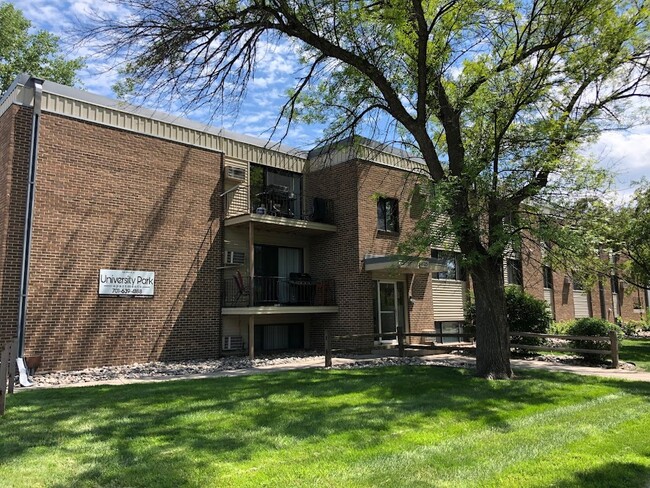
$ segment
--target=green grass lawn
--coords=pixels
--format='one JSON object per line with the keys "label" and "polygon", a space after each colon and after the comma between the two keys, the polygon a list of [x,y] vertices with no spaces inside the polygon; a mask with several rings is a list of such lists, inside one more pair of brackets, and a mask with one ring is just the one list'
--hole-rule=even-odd
{"label": "green grass lawn", "polygon": [[121,386],[24,391],[8,399],[7,415],[0,419],[0,487],[131,487],[326,486],[375,487],[466,486],[495,487],[586,486],[647,487],[650,483],[650,383],[629,382],[535,371],[523,371],[515,381],[499,382],[476,379],[466,370],[429,367],[398,367],[357,370],[308,370],[256,376]]}
{"label": "green grass lawn", "polygon": [[646,338],[641,339],[624,339],[621,344],[620,351],[620,360],[628,362],[630,361],[635,363],[639,369],[650,372],[650,339]]}

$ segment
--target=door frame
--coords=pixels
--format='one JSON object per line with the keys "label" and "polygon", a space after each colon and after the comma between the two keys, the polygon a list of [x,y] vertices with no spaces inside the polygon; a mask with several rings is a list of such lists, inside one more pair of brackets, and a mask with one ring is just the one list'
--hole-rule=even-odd
{"label": "door frame", "polygon": [[[406,296],[406,282],[401,280],[389,279],[378,279],[374,281],[375,285],[374,294],[375,296],[377,324],[377,330],[380,334],[382,331],[381,323],[382,323],[381,299],[381,285],[393,285],[396,328],[401,326],[406,333],[408,326],[408,312]],[[397,338],[393,339],[375,339],[375,343],[380,344],[393,344],[397,343]],[[400,287],[397,285],[401,283],[402,285],[401,289],[403,309],[401,315],[399,312],[398,299],[398,295],[400,292]]]}

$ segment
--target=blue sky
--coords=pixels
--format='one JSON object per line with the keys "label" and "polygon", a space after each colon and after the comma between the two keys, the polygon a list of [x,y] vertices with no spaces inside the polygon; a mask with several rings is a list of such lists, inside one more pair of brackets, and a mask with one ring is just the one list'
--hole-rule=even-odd
{"label": "blue sky", "polygon": [[[156,106],[151,106],[151,100],[144,103],[148,106],[237,132],[267,139],[270,135],[269,128],[274,126],[287,89],[294,85],[300,65],[290,45],[276,47],[269,45],[262,51],[255,77],[250,83],[246,97],[237,113],[227,112],[213,113],[209,106],[179,113],[173,104],[162,101]],[[97,94],[114,97],[111,87],[118,79],[114,60],[109,60],[102,56],[91,46],[78,47],[73,45],[73,40],[69,35],[78,21],[86,19],[92,8],[107,13],[117,13],[116,6],[99,0],[46,0],[41,2],[9,0],[31,21],[34,28],[48,30],[61,38],[65,54],[72,57],[81,56],[86,58],[87,68],[80,73],[81,88]],[[588,147],[584,150],[595,155],[603,165],[617,172],[617,185],[621,196],[630,194],[631,182],[644,177],[650,179],[650,124],[624,131],[608,132],[602,135],[596,144]],[[310,149],[321,133],[323,127],[298,124],[293,126],[284,142],[300,149]]]}

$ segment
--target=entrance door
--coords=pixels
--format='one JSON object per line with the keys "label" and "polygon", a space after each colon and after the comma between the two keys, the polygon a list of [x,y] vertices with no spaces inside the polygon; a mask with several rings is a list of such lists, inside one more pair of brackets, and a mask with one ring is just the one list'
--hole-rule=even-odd
{"label": "entrance door", "polygon": [[397,327],[404,327],[404,285],[402,282],[388,281],[377,281],[375,321],[375,333],[382,334],[380,342],[392,342],[396,340]]}

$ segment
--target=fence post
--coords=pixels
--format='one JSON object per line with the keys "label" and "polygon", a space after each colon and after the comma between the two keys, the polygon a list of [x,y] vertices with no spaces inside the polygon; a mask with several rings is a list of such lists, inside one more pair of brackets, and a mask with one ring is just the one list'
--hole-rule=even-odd
{"label": "fence post", "polygon": [[332,361],[331,340],[329,330],[326,329],[324,333],[325,349],[325,367],[332,367]]}
{"label": "fence post", "polygon": [[[9,344],[7,344],[2,350],[0,354],[0,416],[5,414],[5,410],[7,391],[8,373],[9,351]],[[13,383],[13,378],[11,380]]]}
{"label": "fence post", "polygon": [[404,355],[404,341],[403,328],[400,326],[397,327],[398,349],[398,354],[400,358],[405,356]]}
{"label": "fence post", "polygon": [[619,364],[619,352],[618,337],[615,331],[610,331],[609,334],[611,344],[611,348],[612,368],[618,368]]}
{"label": "fence post", "polygon": [[18,345],[18,338],[15,338],[10,344],[9,354],[8,377],[9,375],[8,394],[14,394],[15,381],[17,365]]}

